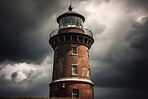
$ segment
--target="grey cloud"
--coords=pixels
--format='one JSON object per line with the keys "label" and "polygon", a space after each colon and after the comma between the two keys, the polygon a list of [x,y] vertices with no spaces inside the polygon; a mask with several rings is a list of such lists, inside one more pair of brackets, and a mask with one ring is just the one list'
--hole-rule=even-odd
{"label": "grey cloud", "polygon": [[[0,71],[0,96],[48,96],[49,88],[49,82],[51,81],[52,73],[51,61],[49,57],[45,59],[44,62],[42,62],[41,66],[37,65],[23,63],[17,64],[7,64],[4,69],[3,67]],[[11,77],[10,78],[10,79],[7,78]],[[8,72],[5,72],[6,71]]]}
{"label": "grey cloud", "polygon": [[[30,70],[26,72],[24,71],[17,71],[12,73],[11,76],[13,82],[19,83],[25,81],[25,80],[32,81],[34,80],[42,74],[40,72],[36,73],[35,72],[34,70]],[[18,77],[22,77],[22,73],[25,77],[21,79],[18,79]],[[20,75],[20,73],[21,73],[21,74]],[[32,80],[32,78],[33,78],[33,79]]]}
{"label": "grey cloud", "polygon": [[13,81],[14,81],[14,80],[17,76],[18,75],[17,72],[15,72],[11,74],[11,77]]}

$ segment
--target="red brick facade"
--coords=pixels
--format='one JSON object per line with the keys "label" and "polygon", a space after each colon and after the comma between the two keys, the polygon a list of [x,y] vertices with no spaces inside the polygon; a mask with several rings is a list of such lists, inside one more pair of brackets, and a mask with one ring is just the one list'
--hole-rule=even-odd
{"label": "red brick facade", "polygon": [[[56,54],[57,54],[54,59],[54,64],[53,68],[56,73],[55,74],[54,76],[53,74],[53,80],[54,80],[65,77],[74,77],[83,78],[90,79],[90,75],[88,73],[90,69],[89,58],[87,54],[87,52],[88,48],[86,46],[78,44],[62,44],[64,45],[60,45],[55,48]],[[72,75],[72,65],[75,64],[77,65],[77,70],[78,74],[76,75]],[[75,53],[73,56],[72,52],[72,48],[73,46],[77,47],[77,52],[76,56]]]}
{"label": "red brick facade", "polygon": [[59,32],[59,34],[64,33],[84,33],[84,31],[80,29],[74,28],[66,28],[59,30],[58,34]]}

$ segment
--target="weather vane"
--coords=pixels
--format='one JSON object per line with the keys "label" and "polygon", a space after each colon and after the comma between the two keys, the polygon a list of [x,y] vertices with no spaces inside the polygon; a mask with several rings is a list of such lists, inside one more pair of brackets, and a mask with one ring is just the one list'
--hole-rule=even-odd
{"label": "weather vane", "polygon": [[68,0],[70,1],[70,5],[68,9],[70,10],[68,11],[72,11],[73,7],[72,6],[72,0]]}

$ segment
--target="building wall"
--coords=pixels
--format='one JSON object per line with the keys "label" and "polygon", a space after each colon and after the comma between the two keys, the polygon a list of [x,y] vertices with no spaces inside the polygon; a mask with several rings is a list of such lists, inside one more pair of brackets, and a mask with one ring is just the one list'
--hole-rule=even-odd
{"label": "building wall", "polygon": [[[72,97],[72,89],[79,89],[79,99],[94,99],[93,89],[93,85],[83,82],[78,82],[72,81],[70,82],[71,81],[67,82],[58,82],[50,84],[50,98],[52,95],[54,91],[54,96],[52,97]],[[65,86],[63,87],[62,88],[63,84],[64,83]]]}
{"label": "building wall", "polygon": [[[86,46],[77,44],[64,44],[57,46],[55,49],[54,61],[53,72],[54,70],[53,76],[53,80],[54,80],[65,77],[74,77],[83,78],[90,79],[89,71],[90,69],[89,56],[88,58],[87,52],[88,48]],[[76,75],[72,75],[72,65],[77,65],[77,70],[78,74]],[[73,47],[76,46],[77,48],[77,52],[76,56],[75,53],[73,56],[72,51],[72,47]]]}

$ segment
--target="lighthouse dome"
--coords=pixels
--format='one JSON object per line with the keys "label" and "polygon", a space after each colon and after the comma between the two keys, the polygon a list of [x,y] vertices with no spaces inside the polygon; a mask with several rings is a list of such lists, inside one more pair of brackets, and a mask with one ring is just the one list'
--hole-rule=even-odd
{"label": "lighthouse dome", "polygon": [[78,28],[82,28],[83,26],[84,20],[85,22],[85,17],[82,15],[74,11],[73,12],[71,8],[70,10],[61,15],[57,18],[57,23],[58,21],[59,27],[60,29],[65,28],[73,27]]}
{"label": "lighthouse dome", "polygon": [[74,11],[68,11],[58,17],[57,20],[58,24],[61,18],[69,16],[73,16],[81,18],[83,22],[85,21],[85,17],[82,15]]}

